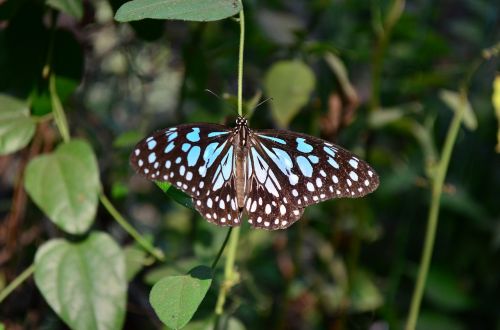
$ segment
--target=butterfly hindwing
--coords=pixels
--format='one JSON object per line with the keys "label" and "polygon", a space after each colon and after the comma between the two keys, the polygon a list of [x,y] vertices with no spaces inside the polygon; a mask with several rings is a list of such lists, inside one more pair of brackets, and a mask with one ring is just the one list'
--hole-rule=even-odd
{"label": "butterfly hindwing", "polygon": [[266,151],[266,147],[255,136],[249,136],[248,152],[246,158],[247,172],[247,194],[244,206],[250,224],[254,227],[272,230],[286,228],[302,216],[303,210],[299,205],[293,203],[292,191],[286,183],[288,179],[287,175],[274,162]]}

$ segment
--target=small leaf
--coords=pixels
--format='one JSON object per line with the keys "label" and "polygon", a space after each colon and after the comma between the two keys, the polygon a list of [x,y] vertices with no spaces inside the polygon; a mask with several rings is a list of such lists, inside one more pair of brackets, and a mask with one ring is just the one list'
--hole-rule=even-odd
{"label": "small leaf", "polygon": [[179,190],[172,186],[169,182],[165,182],[155,181],[155,183],[161,190],[178,203],[190,209],[195,210],[193,203],[192,198],[183,192]]}
{"label": "small leaf", "polygon": [[340,58],[333,54],[334,53],[328,52],[324,57],[324,58],[328,65],[334,73],[341,87],[343,92],[349,100],[357,100],[358,98],[356,90],[352,84],[349,79],[347,70],[344,64]]}
{"label": "small leaf", "polygon": [[36,254],[34,279],[37,286],[47,302],[62,320],[72,329],[120,329],[124,321],[127,286],[125,274],[125,258],[123,252],[109,235],[102,233],[92,233],[86,240],[77,243],[73,243],[60,239],[51,240],[40,247]]}
{"label": "small leaf", "polygon": [[35,124],[30,115],[29,109],[26,103],[20,100],[4,94],[0,94],[0,155],[8,154],[24,148],[31,140],[35,131]]}
{"label": "small leaf", "polygon": [[387,125],[393,124],[403,119],[407,118],[410,114],[422,112],[422,105],[418,103],[409,103],[393,107],[380,109],[382,111],[374,111],[370,112],[368,119],[368,123],[372,128],[379,129]]}
{"label": "small leaf", "polygon": [[273,117],[277,120],[279,125],[283,127],[288,125],[293,118],[308,101],[311,93],[315,86],[315,77],[311,69],[305,63],[298,61],[281,61],[274,64],[267,73],[265,79],[265,88],[268,96],[274,99],[271,103]]}
{"label": "small leaf", "polygon": [[498,124],[497,133],[497,143],[496,148],[495,148],[497,153],[500,153],[500,75],[497,75],[494,80],[493,84],[493,88],[492,101],[494,107],[497,120],[497,126]]}
{"label": "small leaf", "polygon": [[131,281],[141,269],[145,266],[148,254],[142,249],[134,245],[132,245],[124,248],[126,267],[126,275],[127,281]]}
{"label": "small leaf", "polygon": [[46,3],[47,5],[52,7],[65,13],[78,19],[79,20],[81,20],[83,16],[83,4],[81,0],[47,0]]}
{"label": "small leaf", "polygon": [[116,20],[122,22],[141,20],[146,18],[161,19],[171,19],[193,21],[211,21],[220,20],[234,15],[241,10],[241,5],[240,0],[185,0],[181,1],[177,0],[133,0],[122,5],[118,10],[115,16]]}
{"label": "small leaf", "polygon": [[84,141],[74,140],[58,147],[54,153],[40,156],[32,160],[27,166],[25,180],[25,187],[30,196],[52,221],[63,230],[72,234],[81,234],[88,230],[93,222],[98,203],[98,193],[100,189],[99,175],[96,158],[90,146]]}
{"label": "small leaf", "polygon": [[417,325],[416,330],[465,330],[466,328],[464,324],[458,319],[443,314],[443,313],[428,311],[422,311],[419,316]]}
{"label": "small leaf", "polygon": [[383,297],[377,287],[373,282],[373,281],[366,272],[359,270],[358,269],[352,279],[351,288],[351,307],[353,311],[360,312],[372,311],[380,307],[383,303]]}
{"label": "small leaf", "polygon": [[268,10],[269,9],[260,9],[257,16],[257,20],[260,26],[263,30],[265,36],[274,42],[282,46],[289,46],[294,44],[297,40],[297,34],[305,29],[304,22],[297,16],[284,12]]}
{"label": "small leaf", "polygon": [[467,98],[462,96],[460,93],[453,91],[445,90],[441,90],[439,93],[440,98],[449,108],[455,112],[457,112],[464,106],[463,122],[466,128],[473,131],[477,128],[477,119],[475,114]]}
{"label": "small leaf", "polygon": [[436,305],[444,309],[452,311],[462,311],[470,309],[474,303],[474,301],[462,285],[457,277],[457,274],[442,268],[433,267],[429,272],[427,282],[425,289],[425,296]]}
{"label": "small leaf", "polygon": [[138,140],[142,139],[143,135],[144,134],[138,131],[132,130],[133,131],[128,131],[121,134],[113,141],[113,146],[118,148],[125,147],[129,147],[134,146],[137,142]]}
{"label": "small leaf", "polygon": [[179,329],[185,326],[191,319],[204,298],[212,282],[212,273],[211,268],[204,266],[198,266],[190,271],[187,275],[166,277],[154,285],[150,294],[150,303],[161,321],[167,326],[174,329]]}

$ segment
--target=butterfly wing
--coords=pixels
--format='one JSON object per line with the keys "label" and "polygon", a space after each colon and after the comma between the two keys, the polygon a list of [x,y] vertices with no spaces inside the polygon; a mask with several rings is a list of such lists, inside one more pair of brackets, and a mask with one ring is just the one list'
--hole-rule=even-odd
{"label": "butterfly wing", "polygon": [[[249,137],[250,141],[247,162],[249,166],[247,178],[249,186],[248,195],[245,201],[245,209],[249,216],[249,221],[253,226],[268,229],[275,229],[286,228],[301,217],[304,208],[309,205],[332,198],[345,197],[361,197],[375,190],[379,183],[378,177],[374,170],[365,162],[350,152],[340,147],[318,138],[303,134],[281,130],[258,130],[252,132]],[[255,200],[257,205],[252,207]]]}
{"label": "butterfly wing", "polygon": [[227,196],[236,197],[235,180],[234,176],[235,156],[234,147],[232,143],[234,136],[232,129],[221,125],[200,123],[181,125],[159,131],[139,142],[132,153],[130,159],[133,168],[140,174],[153,181],[167,181],[193,198],[194,206],[207,221],[222,225],[231,225],[239,222],[238,208],[235,198],[227,200]]}

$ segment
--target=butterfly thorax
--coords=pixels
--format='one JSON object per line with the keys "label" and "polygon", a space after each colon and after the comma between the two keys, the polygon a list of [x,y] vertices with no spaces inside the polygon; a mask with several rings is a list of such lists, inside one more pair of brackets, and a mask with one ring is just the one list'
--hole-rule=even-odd
{"label": "butterfly thorax", "polygon": [[236,187],[237,199],[240,210],[243,207],[245,199],[246,193],[246,172],[245,159],[247,152],[247,142],[249,131],[248,125],[246,119],[242,117],[238,117],[236,121],[236,126],[234,130],[235,137],[233,142],[236,153],[235,165],[236,169]]}

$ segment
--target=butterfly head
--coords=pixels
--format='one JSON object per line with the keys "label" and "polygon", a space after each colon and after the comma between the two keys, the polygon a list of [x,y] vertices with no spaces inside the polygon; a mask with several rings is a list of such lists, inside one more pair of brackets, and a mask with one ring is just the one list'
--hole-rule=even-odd
{"label": "butterfly head", "polygon": [[238,116],[236,120],[236,126],[238,129],[243,127],[248,128],[248,123],[247,119],[241,116]]}

